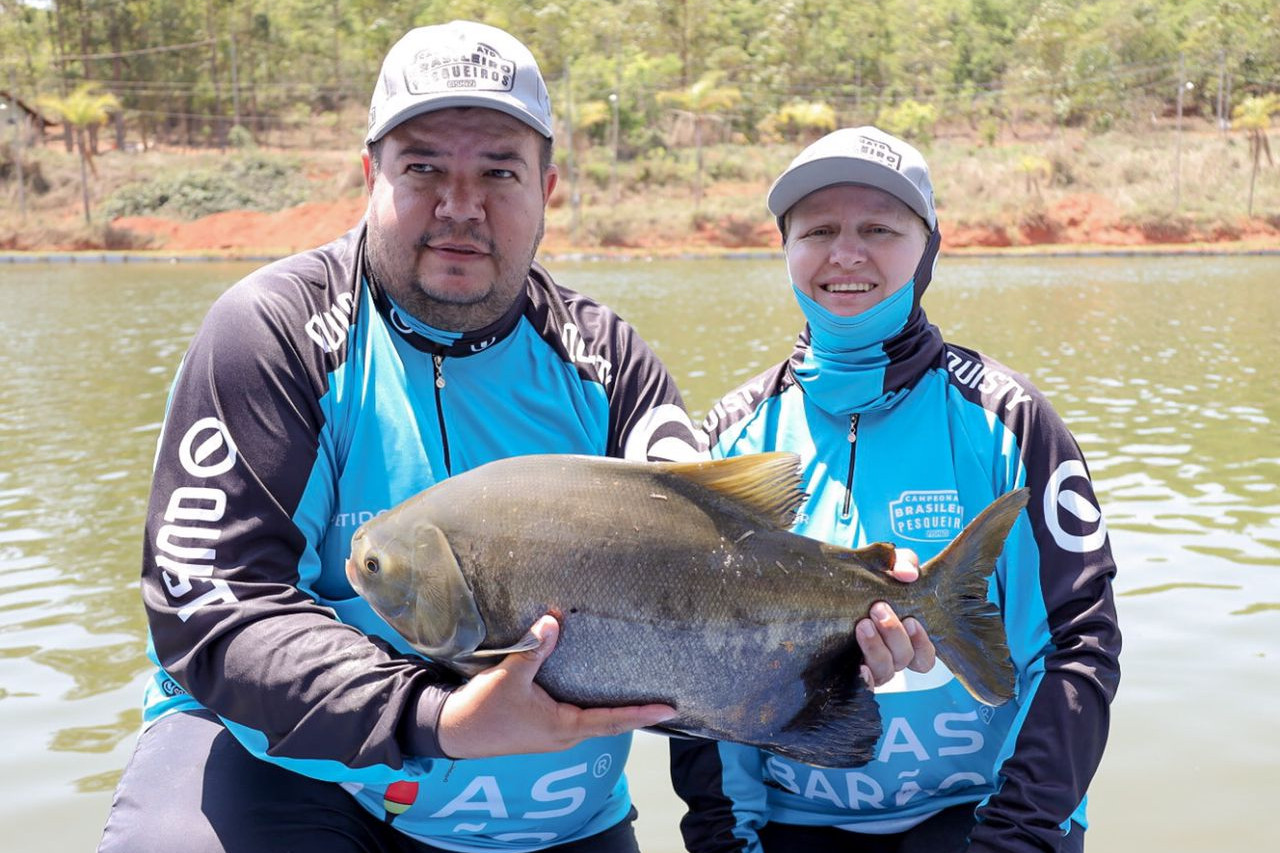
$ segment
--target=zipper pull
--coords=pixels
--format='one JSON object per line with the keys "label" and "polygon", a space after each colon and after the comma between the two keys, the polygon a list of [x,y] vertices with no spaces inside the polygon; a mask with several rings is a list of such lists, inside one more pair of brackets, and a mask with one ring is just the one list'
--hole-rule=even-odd
{"label": "zipper pull", "polygon": [[446,384],[442,371],[443,355],[434,355],[433,358],[435,382],[436,389],[443,389]]}
{"label": "zipper pull", "polygon": [[848,470],[846,484],[846,493],[841,517],[848,518],[851,511],[852,491],[856,450],[857,431],[859,420],[859,413],[853,413],[850,417],[850,425],[847,439],[850,448]]}

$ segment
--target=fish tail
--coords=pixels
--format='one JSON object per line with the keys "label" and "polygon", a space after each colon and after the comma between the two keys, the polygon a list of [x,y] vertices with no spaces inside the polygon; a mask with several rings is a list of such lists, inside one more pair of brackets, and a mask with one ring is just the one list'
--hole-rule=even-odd
{"label": "fish tail", "polygon": [[934,588],[923,596],[932,612],[922,612],[921,616],[939,657],[968,691],[986,705],[999,705],[1012,698],[1015,678],[1003,622],[998,609],[987,597],[989,579],[1012,526],[1028,500],[1029,489],[1022,488],[1000,496],[972,522],[936,557],[921,567],[921,582]]}

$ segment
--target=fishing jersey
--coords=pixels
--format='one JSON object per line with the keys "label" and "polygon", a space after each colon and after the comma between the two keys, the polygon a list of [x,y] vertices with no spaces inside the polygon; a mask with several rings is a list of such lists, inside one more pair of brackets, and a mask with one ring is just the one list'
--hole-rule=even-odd
{"label": "fishing jersey", "polygon": [[299,773],[341,784],[369,811],[437,847],[460,850],[531,850],[599,833],[628,816],[631,806],[623,771],[631,735],[588,740],[562,753],[454,761],[442,755],[435,726],[454,676],[421,658],[353,592],[343,569],[357,525],[445,478],[499,458],[530,453],[577,453],[644,459],[687,459],[699,446],[674,382],[634,330],[604,306],[559,286],[535,264],[520,300],[504,318],[477,332],[454,336],[431,330],[403,314],[364,273],[364,225],[325,246],[270,264],[229,289],[210,310],[176,373],[158,446],[145,540],[142,586],[150,627],[149,654],[157,668],[146,689],[144,725],[174,712],[209,708],[254,755]]}
{"label": "fishing jersey", "polygon": [[793,369],[804,361],[803,342],[796,355],[726,396],[709,414],[706,425],[715,458],[775,449],[799,453],[808,500],[798,510],[795,532],[851,548],[885,540],[917,551],[922,564],[934,556],[997,496],[1025,485],[1031,488],[1030,503],[1013,528],[988,588],[1002,615],[1017,676],[1015,700],[988,708],[969,695],[940,660],[928,674],[904,670],[876,691],[884,727],[873,760],[860,768],[831,769],[810,766],[740,744],[673,741],[673,780],[692,809],[683,826],[690,851],[759,850],[755,832],[764,823],[835,826],[866,833],[901,833],[950,805],[981,802],[969,851],[1055,849],[1072,820],[1085,827],[1085,792],[1106,744],[1110,702],[1118,682],[1119,637],[1110,585],[1115,570],[1103,521],[1079,447],[1045,398],[1022,376],[971,350],[944,343],[930,365],[888,408],[837,416],[815,406],[794,379]]}

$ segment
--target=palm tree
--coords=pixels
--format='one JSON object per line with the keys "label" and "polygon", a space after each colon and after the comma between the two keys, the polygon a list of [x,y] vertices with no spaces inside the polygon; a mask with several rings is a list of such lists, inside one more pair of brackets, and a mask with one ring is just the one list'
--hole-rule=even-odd
{"label": "palm tree", "polygon": [[105,125],[113,111],[120,109],[120,102],[114,94],[99,92],[95,84],[83,84],[64,97],[44,96],[37,100],[41,106],[58,117],[73,130],[80,161],[80,174],[84,215],[86,223],[90,222],[90,207],[88,183],[88,170],[92,167],[91,152],[87,143],[88,129]]}
{"label": "palm tree", "polygon": [[708,73],[686,89],[658,93],[659,102],[671,104],[676,110],[692,114],[696,164],[695,191],[695,211],[700,203],[702,195],[703,171],[701,120],[704,115],[712,115],[735,106],[741,98],[741,91],[735,88],[718,86],[723,73],[714,71]]}
{"label": "palm tree", "polygon": [[1280,96],[1270,94],[1263,97],[1249,96],[1233,109],[1232,115],[1238,126],[1248,131],[1252,166],[1248,202],[1248,216],[1252,216],[1255,182],[1262,158],[1265,153],[1268,165],[1273,164],[1269,143],[1265,131],[1270,127],[1270,117],[1272,113],[1280,112]]}

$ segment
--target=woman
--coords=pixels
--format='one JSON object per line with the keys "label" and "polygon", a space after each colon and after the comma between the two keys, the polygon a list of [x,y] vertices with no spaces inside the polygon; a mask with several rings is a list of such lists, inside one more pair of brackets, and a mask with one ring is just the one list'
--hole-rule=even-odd
{"label": "woman", "polygon": [[1032,500],[1015,525],[989,585],[1004,620],[1017,676],[1016,699],[993,709],[974,700],[941,663],[926,674],[906,670],[876,691],[885,729],[872,762],[858,768],[820,769],[736,744],[673,740],[673,782],[691,809],[681,825],[690,851],[876,851],[1083,850],[1086,790],[1106,743],[1110,702],[1117,686],[1120,641],[1110,585],[1116,568],[1081,451],[1060,417],[1027,379],[977,352],[947,343],[919,304],[933,273],[941,239],[927,164],[916,148],[873,127],[839,129],[806,148],[772,186],[767,204],[779,223],[792,289],[808,322],[790,358],[723,398],[706,423],[715,457],[788,449],[801,455],[808,500],[797,515],[796,532],[849,547],[889,540],[931,559],[995,496],[1029,486]]}

